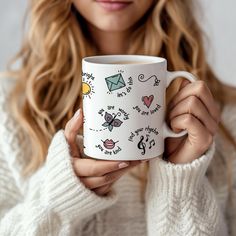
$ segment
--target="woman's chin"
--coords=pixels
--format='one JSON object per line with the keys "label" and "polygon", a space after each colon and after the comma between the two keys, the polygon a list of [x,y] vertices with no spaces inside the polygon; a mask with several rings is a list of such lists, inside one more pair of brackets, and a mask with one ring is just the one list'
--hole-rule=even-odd
{"label": "woman's chin", "polygon": [[95,22],[93,22],[93,27],[94,27],[104,32],[123,32],[129,30],[132,26],[131,22],[127,23],[123,21],[122,22],[118,20],[119,21],[113,21],[106,20],[99,22],[98,20],[95,24]]}
{"label": "woman's chin", "polygon": [[124,28],[126,27],[120,28],[122,27],[117,27],[103,26],[104,27],[99,27],[98,29],[104,32],[108,32],[117,33],[126,31],[130,28]]}

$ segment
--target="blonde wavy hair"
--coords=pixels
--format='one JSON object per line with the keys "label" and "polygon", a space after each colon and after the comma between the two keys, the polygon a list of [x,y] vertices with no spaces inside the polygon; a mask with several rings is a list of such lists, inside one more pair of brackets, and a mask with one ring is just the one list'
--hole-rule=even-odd
{"label": "blonde wavy hair", "polygon": [[[64,128],[66,123],[81,105],[81,59],[86,56],[98,54],[98,51],[94,45],[90,36],[86,29],[84,20],[75,9],[71,0],[31,0],[29,8],[29,30],[20,52],[16,55],[15,60],[20,59],[22,64],[19,70],[10,72],[11,76],[15,77],[17,81],[11,97],[11,106],[14,116],[18,121],[29,138],[32,150],[31,158],[24,170],[25,175],[32,174],[44,163],[50,141],[57,130]],[[203,44],[203,34],[195,18],[193,10],[194,6],[192,0],[158,0],[146,15],[140,21],[130,38],[130,46],[127,54],[138,54],[160,56],[167,58],[168,62],[168,70],[187,70],[206,82],[213,94],[222,109],[226,103],[236,103],[236,94],[234,89],[223,84],[216,77],[206,60]],[[236,142],[223,123],[220,123],[220,133],[236,148]],[[167,94],[167,102],[179,90],[181,79],[172,84]]]}

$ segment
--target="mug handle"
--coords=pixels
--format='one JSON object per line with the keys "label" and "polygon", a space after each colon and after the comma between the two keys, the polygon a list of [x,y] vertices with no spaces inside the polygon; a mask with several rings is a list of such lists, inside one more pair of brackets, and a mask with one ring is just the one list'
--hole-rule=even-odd
{"label": "mug handle", "polygon": [[[167,79],[166,88],[168,88],[168,87],[172,81],[180,77],[186,78],[188,80],[192,83],[196,81],[197,81],[197,79],[194,75],[190,73],[185,71],[181,71],[171,72],[167,71]],[[163,133],[164,139],[168,137],[181,137],[187,134],[187,132],[188,131],[184,130],[178,133],[174,133],[169,127],[166,122],[164,122]]]}

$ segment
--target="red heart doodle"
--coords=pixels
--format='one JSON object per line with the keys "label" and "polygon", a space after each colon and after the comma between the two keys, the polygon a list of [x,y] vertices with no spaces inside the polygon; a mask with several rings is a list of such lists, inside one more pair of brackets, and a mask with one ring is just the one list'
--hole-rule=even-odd
{"label": "red heart doodle", "polygon": [[147,96],[143,96],[142,99],[143,103],[144,101],[144,105],[145,105],[149,108],[151,105],[153,101],[154,97],[154,95],[150,95],[149,97]]}

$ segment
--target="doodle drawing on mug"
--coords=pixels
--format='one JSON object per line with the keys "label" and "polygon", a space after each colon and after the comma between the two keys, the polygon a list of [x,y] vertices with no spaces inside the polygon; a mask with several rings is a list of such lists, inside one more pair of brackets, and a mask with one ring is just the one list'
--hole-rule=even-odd
{"label": "doodle drawing on mug", "polygon": [[150,149],[155,146],[155,141],[154,139],[150,140],[149,139],[150,135],[146,134],[146,139],[143,135],[141,136],[139,141],[137,145],[138,149],[142,150],[141,154],[144,155],[145,155],[146,152],[146,147],[148,143],[148,147],[147,148]]}
{"label": "doodle drawing on mug", "polygon": [[145,78],[144,74],[140,74],[138,77],[138,80],[141,82],[145,82],[151,80],[149,79],[154,79],[154,86],[158,86],[160,82],[160,79],[159,81],[156,75],[153,75],[147,78]]}
{"label": "doodle drawing on mug", "polygon": [[130,136],[128,137],[128,141],[136,143],[136,147],[140,150],[142,155],[144,155],[146,154],[148,150],[150,150],[156,145],[155,138],[159,133],[156,128],[151,128],[150,126],[146,126],[148,127],[136,129],[135,131],[131,132]]}
{"label": "doodle drawing on mug", "polygon": [[93,84],[94,76],[91,74],[82,72],[82,90],[83,98],[88,97],[90,100],[92,95],[92,94],[96,93],[95,92]]}
{"label": "doodle drawing on mug", "polygon": [[[140,104],[133,106],[133,109],[137,111],[139,113],[144,116],[152,115],[156,113],[156,112],[160,110],[161,106],[156,102],[153,101],[158,99],[157,98],[156,96],[155,98],[153,94],[150,95],[144,94],[142,95],[145,95],[141,97],[141,101],[142,101],[144,106],[140,106]],[[156,75],[148,76],[150,77],[145,78],[144,74],[139,74],[138,79],[141,82],[146,82],[152,79],[154,79],[155,82],[153,86],[159,86],[161,80],[158,79]],[[156,105],[153,105],[154,104]]]}
{"label": "doodle drawing on mug", "polygon": [[144,155],[145,155],[146,151],[146,144],[147,143],[143,142],[144,138],[143,134],[140,138],[140,140],[137,145],[138,149],[141,149],[142,150],[141,154]]}
{"label": "doodle drawing on mug", "polygon": [[100,140],[103,142],[103,146],[107,149],[113,149],[115,147],[116,143],[120,142],[118,141],[114,142],[111,138],[110,140],[108,139],[104,140],[106,141]]}
{"label": "doodle drawing on mug", "polygon": [[[156,103],[154,107],[153,105],[151,109],[151,106],[153,103],[154,96],[152,95],[150,96],[144,96],[141,98],[141,102],[142,101],[144,106],[146,106],[146,109],[141,108],[139,105],[133,106],[133,110],[137,111],[139,113],[144,116],[156,114],[155,113],[160,110],[161,107],[162,106]],[[150,110],[145,110],[148,108]]]}
{"label": "doodle drawing on mug", "polygon": [[112,131],[114,127],[120,127],[123,122],[119,119],[115,117],[122,115],[121,114],[119,111],[117,114],[111,114],[107,112],[105,114],[105,123],[101,124],[103,125],[101,126],[108,127],[108,130],[111,131]]}
{"label": "doodle drawing on mug", "polygon": [[113,131],[114,127],[116,128],[120,127],[123,123],[124,122],[129,119],[130,114],[122,108],[118,108],[113,105],[108,105],[107,108],[102,108],[98,110],[98,115],[101,116],[101,122],[99,121],[95,123],[100,124],[99,127],[89,127],[89,130],[97,132],[101,132],[108,129],[111,133]]}
{"label": "doodle drawing on mug", "polygon": [[99,149],[102,152],[107,155],[115,155],[117,154],[122,150],[120,146],[116,146],[116,143],[120,142],[118,141],[115,142],[111,139],[106,139],[105,141],[101,140],[101,141],[103,145],[103,147],[101,144],[95,145],[95,148]]}
{"label": "doodle drawing on mug", "polygon": [[151,105],[153,101],[154,97],[154,95],[149,95],[151,96],[143,96],[142,99],[143,102],[146,107],[149,108]]}
{"label": "doodle drawing on mug", "polygon": [[116,96],[120,98],[121,97],[123,97],[130,93],[132,89],[133,81],[132,77],[129,77],[126,83],[122,75],[123,72],[124,74],[124,71],[120,70],[119,69],[117,74],[105,78],[106,84],[109,91],[108,94],[112,94],[112,92],[116,91]]}
{"label": "doodle drawing on mug", "polygon": [[126,84],[123,78],[121,73],[118,74],[114,75],[113,75],[106,78],[105,79],[107,86],[110,92],[120,89],[126,86]]}

